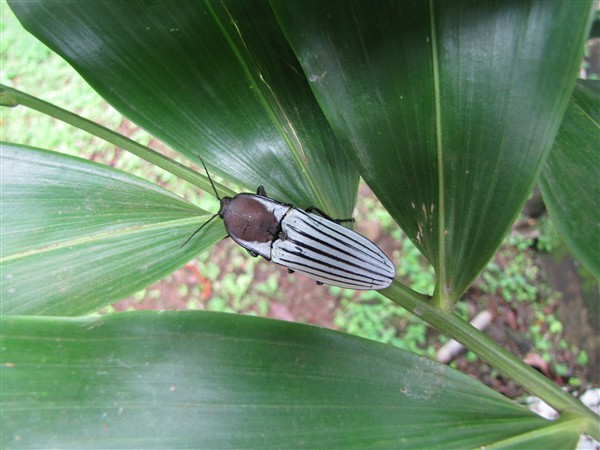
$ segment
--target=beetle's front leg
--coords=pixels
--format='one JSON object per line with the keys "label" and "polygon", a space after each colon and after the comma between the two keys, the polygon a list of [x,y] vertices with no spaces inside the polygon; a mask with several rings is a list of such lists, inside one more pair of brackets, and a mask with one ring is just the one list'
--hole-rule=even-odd
{"label": "beetle's front leg", "polygon": [[264,186],[259,186],[257,190],[257,195],[264,196],[262,197],[267,197],[266,190],[265,192]]}

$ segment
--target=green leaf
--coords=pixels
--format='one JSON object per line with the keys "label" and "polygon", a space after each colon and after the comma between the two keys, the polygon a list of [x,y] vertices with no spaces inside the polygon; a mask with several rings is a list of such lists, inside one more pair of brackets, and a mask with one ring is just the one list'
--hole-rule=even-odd
{"label": "green leaf", "polygon": [[292,202],[302,207],[316,204],[335,217],[349,217],[357,192],[358,175],[347,159],[314,98],[298,64],[266,1],[178,2],[176,7],[169,1],[90,2],[86,3],[31,1],[10,3],[11,7],[25,28],[68,61],[100,94],[123,114],[158,138],[197,162],[196,153],[200,153],[213,171],[250,190],[263,183],[268,194],[279,200]]}
{"label": "green leaf", "polygon": [[461,295],[493,255],[521,209],[541,169],[563,115],[579,67],[593,1],[568,2],[526,1],[513,2],[497,1],[364,2],[272,0],[273,7],[329,122],[359,171],[386,208],[435,267],[438,279],[437,294],[455,301]]}
{"label": "green leaf", "polygon": [[49,151],[3,143],[0,154],[2,221],[2,231],[0,268],[2,279],[0,290],[2,314],[39,314],[72,315],[90,312],[133,293],[178,268],[225,235],[221,221],[212,222],[202,234],[181,249],[182,244],[207,218],[207,213],[164,189],[133,176],[93,162]]}
{"label": "green leaf", "polygon": [[320,328],[246,316],[191,311],[185,312],[139,312],[84,318],[2,317],[2,448],[22,448],[224,448],[475,448],[528,433],[531,439],[553,425],[465,375],[424,358],[385,345]]}
{"label": "green leaf", "polygon": [[540,181],[540,186],[550,217],[557,230],[572,252],[596,278],[600,278],[600,223],[598,216],[600,209],[600,164],[598,144],[600,121],[600,81],[580,81],[574,91],[552,150],[545,165]]}

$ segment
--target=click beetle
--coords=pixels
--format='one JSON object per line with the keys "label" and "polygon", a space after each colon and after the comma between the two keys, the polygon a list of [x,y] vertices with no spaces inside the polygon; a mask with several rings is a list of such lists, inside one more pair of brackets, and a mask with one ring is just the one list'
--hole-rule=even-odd
{"label": "click beetle", "polygon": [[220,203],[220,210],[201,226],[186,240],[182,246],[186,244],[205,226],[217,216],[223,219],[226,231],[233,240],[248,251],[253,257],[261,256],[265,259],[286,267],[291,273],[297,271],[315,280],[319,284],[327,284],[340,287],[362,290],[387,288],[391,283],[395,274],[395,268],[392,262],[377,245],[358,233],[343,226],[339,223],[354,219],[334,220],[317,208],[312,207],[302,210],[289,204],[279,202],[268,197],[263,186],[259,187],[256,194],[240,193],[232,197],[220,197],[204,162],[201,160],[215,194]]}

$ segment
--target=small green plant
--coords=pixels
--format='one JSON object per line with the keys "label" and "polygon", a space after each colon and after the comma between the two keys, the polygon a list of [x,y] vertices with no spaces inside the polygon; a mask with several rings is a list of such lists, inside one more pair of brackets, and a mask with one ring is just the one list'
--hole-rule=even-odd
{"label": "small green plant", "polygon": [[507,302],[517,301],[533,303],[537,301],[539,292],[538,283],[539,270],[533,259],[530,249],[533,241],[529,238],[525,238],[515,234],[511,234],[505,240],[498,253],[497,258],[490,262],[482,273],[480,286],[485,293],[492,294],[498,294]]}
{"label": "small green plant", "polygon": [[[527,303],[532,313],[531,324],[526,330],[525,337],[533,343],[533,351],[537,352],[548,365],[553,374],[563,377],[569,375],[566,364],[558,362],[558,356],[562,353],[569,351],[578,366],[582,366],[578,361],[586,361],[585,351],[580,359],[582,352],[574,346],[570,346],[562,339],[563,325],[553,313],[549,313],[553,305],[562,300],[560,293],[552,291],[542,279],[534,259],[533,240],[513,234],[506,239],[494,261],[490,262],[482,274],[480,286],[485,293],[501,297],[508,304]],[[540,242],[544,242],[543,246],[544,250],[555,248],[555,232],[547,220],[537,221],[540,228]],[[502,261],[502,268],[497,262]],[[578,384],[574,381],[569,384]]]}
{"label": "small green plant", "polygon": [[552,222],[547,215],[543,215],[536,223],[536,227],[539,233],[537,244],[537,247],[540,251],[551,252],[556,249],[561,245],[560,239]]}

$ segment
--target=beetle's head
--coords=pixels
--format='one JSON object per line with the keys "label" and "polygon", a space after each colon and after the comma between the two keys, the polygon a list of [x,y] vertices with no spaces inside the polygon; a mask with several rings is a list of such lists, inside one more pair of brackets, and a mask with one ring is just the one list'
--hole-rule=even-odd
{"label": "beetle's head", "polygon": [[219,217],[223,219],[229,206],[232,199],[231,197],[224,197],[222,198],[221,199],[220,208],[218,213]]}

